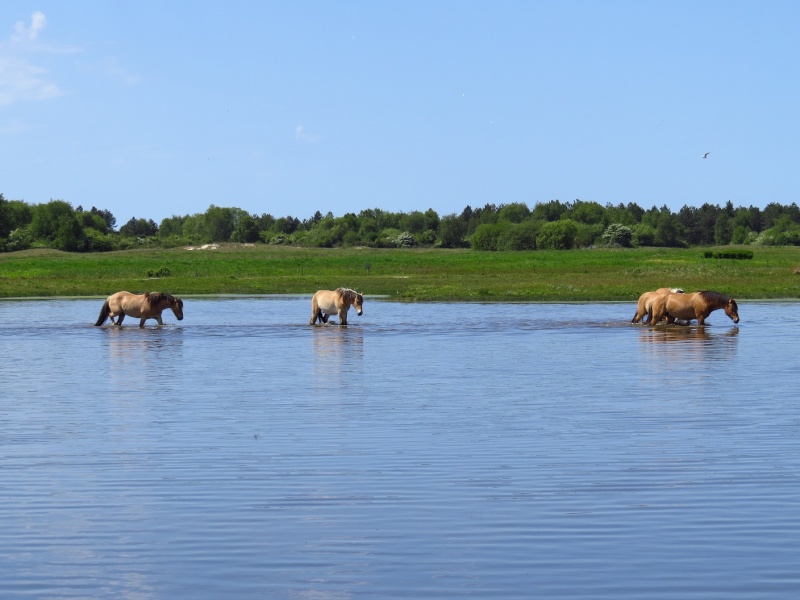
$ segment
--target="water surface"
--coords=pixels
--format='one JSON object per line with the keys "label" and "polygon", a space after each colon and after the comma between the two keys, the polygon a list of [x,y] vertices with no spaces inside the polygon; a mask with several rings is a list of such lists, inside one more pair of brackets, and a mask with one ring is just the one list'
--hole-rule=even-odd
{"label": "water surface", "polygon": [[5,598],[516,598],[790,598],[800,589],[800,409],[796,398],[798,304],[741,302],[738,327],[718,310],[704,327],[653,329],[628,324],[636,304],[404,304],[366,299],[364,316],[350,315],[350,327],[309,327],[310,298],[288,297],[186,299],[184,322],[165,311],[165,326],[93,327],[102,300],[0,301],[0,597]]}

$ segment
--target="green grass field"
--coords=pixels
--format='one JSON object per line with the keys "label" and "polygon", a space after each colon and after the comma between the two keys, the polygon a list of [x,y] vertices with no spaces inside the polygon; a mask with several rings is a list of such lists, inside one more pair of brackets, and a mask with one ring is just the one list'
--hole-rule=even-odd
{"label": "green grass field", "polygon": [[368,295],[381,295],[409,301],[634,301],[641,292],[662,287],[681,287],[688,291],[703,289],[716,290],[738,298],[757,299],[800,298],[800,247],[746,247],[754,252],[753,260],[704,259],[705,248],[681,249],[654,248],[480,253],[471,250],[350,248],[344,249],[318,249],[257,245],[247,246],[230,244],[216,249],[141,249],[106,253],[78,254],[47,250],[35,250],[0,254],[0,297],[104,296],[124,289],[132,292],[161,291],[179,295],[232,294],[310,294],[319,288],[352,287]]}

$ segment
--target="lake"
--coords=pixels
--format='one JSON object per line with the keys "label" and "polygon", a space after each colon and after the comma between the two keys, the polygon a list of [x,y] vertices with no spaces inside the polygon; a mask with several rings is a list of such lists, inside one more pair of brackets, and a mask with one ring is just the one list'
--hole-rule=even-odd
{"label": "lake", "polygon": [[0,598],[271,598],[308,599],[387,598],[794,598],[800,590],[800,397],[797,386],[800,303],[739,301],[739,326],[717,310],[704,327],[649,328],[630,324],[636,302],[597,304],[407,304],[367,298],[362,318],[350,312],[349,327],[309,327],[310,297],[186,298],[183,322],[165,310],[163,327],[129,318],[123,327],[94,327],[102,299],[0,301]]}

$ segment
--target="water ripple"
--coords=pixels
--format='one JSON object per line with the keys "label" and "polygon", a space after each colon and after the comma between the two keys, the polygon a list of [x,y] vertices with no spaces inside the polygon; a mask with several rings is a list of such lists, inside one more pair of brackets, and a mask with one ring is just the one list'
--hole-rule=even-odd
{"label": "water ripple", "polygon": [[244,598],[463,597],[484,598],[785,598],[797,591],[800,521],[800,416],[792,374],[796,305],[740,303],[740,326],[712,317],[710,327],[652,328],[629,325],[630,304],[479,305],[368,303],[348,327],[309,327],[307,298],[187,299],[185,321],[158,326],[92,327],[99,305],[96,300],[0,303],[0,490],[0,596],[4,598]]}

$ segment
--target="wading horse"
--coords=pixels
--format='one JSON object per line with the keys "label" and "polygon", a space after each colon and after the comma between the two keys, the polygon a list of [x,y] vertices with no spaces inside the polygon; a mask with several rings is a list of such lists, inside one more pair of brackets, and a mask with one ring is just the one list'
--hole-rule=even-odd
{"label": "wading horse", "polygon": [[677,319],[690,321],[696,318],[698,325],[703,326],[705,319],[716,309],[724,309],[725,314],[735,323],[739,323],[738,306],[735,300],[721,293],[710,291],[699,291],[689,294],[668,293],[656,297],[653,303],[649,324],[654,325],[664,318],[671,324]]}
{"label": "wading horse", "polygon": [[659,288],[657,290],[643,293],[638,300],[637,310],[631,322],[632,323],[638,323],[640,320],[643,323],[648,323],[651,315],[652,307],[653,302],[657,296],[668,293],[684,293],[684,290],[677,288]]}
{"label": "wading horse", "polygon": [[[103,305],[98,319],[94,326],[101,326],[109,317],[112,324],[121,325],[125,315],[140,319],[139,327],[144,327],[146,319],[155,319],[159,325],[163,325],[161,312],[170,307],[178,320],[183,320],[183,301],[169,294],[156,292],[137,295],[126,291],[122,291],[109,296]],[[114,320],[115,316],[117,320],[115,324]]]}
{"label": "wading horse", "polygon": [[316,292],[312,299],[312,313],[310,325],[314,325],[318,320],[322,323],[327,323],[329,317],[333,314],[338,314],[339,322],[340,325],[347,325],[347,315],[351,305],[355,307],[356,311],[360,317],[363,313],[363,295],[351,289],[345,288],[339,288],[333,291],[327,290],[320,290]]}

